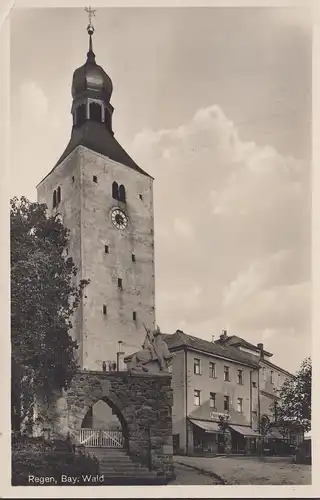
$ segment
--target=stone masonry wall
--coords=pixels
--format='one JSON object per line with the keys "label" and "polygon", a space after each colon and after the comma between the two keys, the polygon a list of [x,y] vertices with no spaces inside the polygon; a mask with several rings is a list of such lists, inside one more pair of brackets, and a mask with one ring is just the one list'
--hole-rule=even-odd
{"label": "stone masonry wall", "polygon": [[89,409],[99,400],[103,400],[114,408],[122,424],[124,435],[126,434],[129,454],[136,459],[145,463],[151,458],[152,469],[157,471],[158,475],[169,477],[173,475],[172,418],[172,409],[173,399],[170,374],[158,375],[139,374],[131,375],[127,372],[98,372],[80,371],[74,378],[69,389],[64,394],[57,398],[51,406],[50,412],[46,411],[48,422],[46,426],[50,425],[53,435],[65,437],[69,434],[75,444],[79,443],[80,431],[83,420]]}

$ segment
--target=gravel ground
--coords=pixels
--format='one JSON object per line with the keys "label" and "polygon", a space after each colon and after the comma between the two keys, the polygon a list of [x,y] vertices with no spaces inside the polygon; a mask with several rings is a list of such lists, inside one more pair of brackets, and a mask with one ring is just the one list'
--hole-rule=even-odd
{"label": "gravel ground", "polygon": [[209,485],[222,484],[218,481],[215,478],[197,471],[187,466],[176,463],[175,468],[176,479],[168,484],[173,485]]}
{"label": "gravel ground", "polygon": [[[275,459],[266,457],[261,458],[255,457],[192,457],[176,456],[174,461],[202,469],[206,471],[214,473],[225,480],[225,484],[258,485],[311,485],[311,465],[292,464],[286,459],[279,458]],[[190,483],[188,484],[207,484],[205,483]]]}

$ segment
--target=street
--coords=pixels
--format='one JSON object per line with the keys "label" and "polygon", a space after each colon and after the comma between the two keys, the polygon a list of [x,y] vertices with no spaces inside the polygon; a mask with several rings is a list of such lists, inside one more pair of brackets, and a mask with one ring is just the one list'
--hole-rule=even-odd
{"label": "street", "polygon": [[[195,467],[215,474],[224,480],[225,484],[234,485],[311,485],[311,466],[291,463],[290,458],[274,457],[250,457],[236,456],[226,457],[222,456],[218,457],[197,457],[175,456],[174,459],[179,468],[183,464]],[[195,482],[191,482],[197,480],[197,474],[191,480],[191,473],[186,472],[186,477],[190,476],[189,482],[176,484],[219,484],[218,480],[213,483]],[[203,475],[198,473],[198,478],[203,478]],[[185,475],[181,474],[182,481]],[[214,481],[213,477],[208,480]]]}
{"label": "street", "polygon": [[220,481],[209,475],[204,474],[189,467],[181,464],[175,463],[175,471],[176,479],[168,484],[171,485],[220,485],[221,483]]}

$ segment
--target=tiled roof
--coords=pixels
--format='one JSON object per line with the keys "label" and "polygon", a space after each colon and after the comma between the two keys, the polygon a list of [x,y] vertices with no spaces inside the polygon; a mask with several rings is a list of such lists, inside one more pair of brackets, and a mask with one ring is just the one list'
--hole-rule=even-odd
{"label": "tiled roof", "polygon": [[180,347],[185,347],[221,357],[256,367],[259,365],[259,360],[257,360],[256,356],[241,352],[237,348],[229,346],[222,346],[214,342],[212,342],[196,337],[187,334],[179,330],[172,334],[162,334],[162,335],[170,350],[175,350]]}
{"label": "tiled roof", "polygon": [[290,377],[294,377],[295,375],[282,368],[266,359],[263,360],[263,361],[266,365],[270,366],[270,367],[280,371],[286,375],[288,375]]}
{"label": "tiled roof", "polygon": [[[242,338],[235,335],[233,335],[224,340],[218,339],[214,342],[220,345],[232,345],[237,346],[235,345],[240,345],[249,349],[255,350],[256,351],[260,351],[260,349],[255,345],[249,342]],[[264,350],[264,354],[271,357],[273,353],[267,352],[269,351]]]}

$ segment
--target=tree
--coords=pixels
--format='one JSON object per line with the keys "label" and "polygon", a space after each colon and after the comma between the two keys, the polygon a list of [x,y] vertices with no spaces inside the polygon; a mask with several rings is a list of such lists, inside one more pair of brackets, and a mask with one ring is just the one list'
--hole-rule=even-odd
{"label": "tree", "polygon": [[302,429],[306,432],[311,429],[311,390],[312,368],[311,358],[307,357],[302,363],[300,368],[293,378],[286,379],[279,393],[279,400],[277,406],[277,426],[281,429],[283,434],[288,434],[291,430],[293,431],[298,428]]}
{"label": "tree", "polygon": [[270,429],[271,423],[269,417],[266,415],[262,415],[258,423],[258,430],[261,437],[258,441],[258,453],[260,454],[264,452],[264,444],[266,440],[266,438]]}
{"label": "tree", "polygon": [[224,415],[219,415],[219,419],[218,426],[219,430],[221,433],[221,441],[224,449],[225,449],[228,442],[229,424],[228,423],[230,419],[230,415],[228,414]]}
{"label": "tree", "polygon": [[75,354],[77,343],[73,341],[69,333],[72,324],[71,319],[79,303],[84,288],[89,281],[83,280],[77,283],[77,270],[72,259],[67,257],[68,231],[59,220],[46,215],[47,205],[30,202],[24,197],[11,199],[11,335],[12,357],[12,425],[14,430],[20,430],[22,420],[29,418],[33,413],[32,403],[34,394],[40,394],[42,398],[47,398],[55,391],[67,387],[77,369]]}
{"label": "tree", "polygon": [[259,422],[258,426],[259,432],[263,438],[264,439],[267,435],[270,429],[271,423],[269,417],[266,415],[262,415]]}

